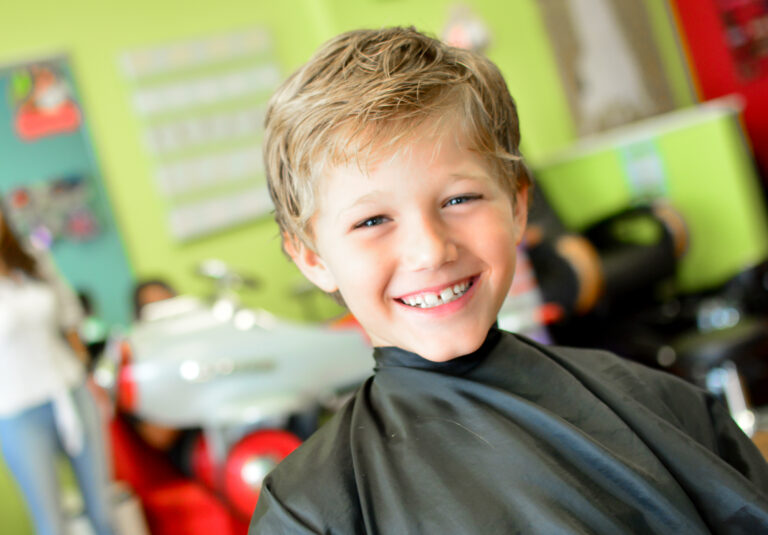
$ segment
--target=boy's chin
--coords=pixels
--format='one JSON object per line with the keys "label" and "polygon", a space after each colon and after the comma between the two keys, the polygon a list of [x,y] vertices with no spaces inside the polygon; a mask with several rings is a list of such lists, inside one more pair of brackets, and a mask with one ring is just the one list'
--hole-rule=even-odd
{"label": "boy's chin", "polygon": [[444,321],[400,323],[398,329],[392,328],[382,331],[367,328],[366,323],[361,324],[375,347],[389,347],[393,346],[418,355],[424,359],[434,362],[446,362],[475,352],[482,346],[497,318],[489,310],[489,313],[477,313],[468,318]]}
{"label": "boy's chin", "polygon": [[452,334],[448,335],[449,340],[444,340],[441,344],[434,341],[410,344],[412,347],[402,347],[402,348],[417,354],[426,360],[434,362],[446,362],[469,354],[479,349],[487,337],[488,328],[483,331],[462,336],[463,335]]}

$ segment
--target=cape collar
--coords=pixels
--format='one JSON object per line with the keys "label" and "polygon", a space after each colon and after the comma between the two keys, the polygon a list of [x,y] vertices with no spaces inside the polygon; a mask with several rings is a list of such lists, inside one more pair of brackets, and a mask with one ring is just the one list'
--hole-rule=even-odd
{"label": "cape collar", "polygon": [[374,348],[373,356],[376,362],[375,371],[392,367],[403,367],[427,370],[454,375],[461,375],[468,372],[482,362],[498,343],[501,338],[501,333],[495,323],[489,331],[482,345],[474,352],[443,362],[434,362],[426,359],[415,353],[393,346]]}

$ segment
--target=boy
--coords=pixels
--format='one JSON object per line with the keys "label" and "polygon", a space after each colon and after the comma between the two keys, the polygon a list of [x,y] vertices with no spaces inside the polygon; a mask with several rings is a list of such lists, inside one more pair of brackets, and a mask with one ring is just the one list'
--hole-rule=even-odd
{"label": "boy", "polygon": [[768,469],[756,450],[711,397],[679,380],[599,352],[541,346],[495,328],[495,318],[512,281],[516,248],[525,230],[528,184],[519,153],[519,131],[515,106],[496,66],[480,56],[446,46],[411,29],[349,32],[331,41],[285,83],[271,101],[266,120],[265,164],[285,250],[305,275],[323,291],[339,294],[373,341],[376,371],[334,418],[265,478],[249,533],[409,534],[562,533],[768,533]]}

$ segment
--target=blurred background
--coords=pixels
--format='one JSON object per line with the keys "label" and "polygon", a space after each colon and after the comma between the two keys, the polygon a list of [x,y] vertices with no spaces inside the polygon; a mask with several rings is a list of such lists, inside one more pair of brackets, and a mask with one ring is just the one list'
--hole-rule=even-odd
{"label": "blurred background", "polygon": [[[243,415],[261,400],[238,400],[238,416],[181,417],[160,395],[186,396],[172,380],[145,387],[141,377],[163,377],[163,372],[137,373],[119,393],[120,372],[143,361],[173,361],[172,376],[187,374],[196,385],[214,380],[200,379],[200,363],[215,362],[218,376],[254,373],[254,366],[221,364],[222,343],[232,355],[259,344],[295,355],[324,343],[311,337],[345,313],[334,301],[310,287],[282,253],[266,190],[259,146],[264,109],[271,92],[323,42],[342,31],[365,27],[412,25],[456,45],[481,51],[499,66],[518,105],[525,158],[538,189],[517,282],[499,320],[502,326],[552,342],[606,347],[644,363],[669,370],[722,396],[741,425],[752,432],[761,426],[759,407],[766,404],[768,222],[765,205],[768,182],[768,0],[419,0],[147,1],[44,0],[5,5],[0,21],[0,195],[17,232],[52,257],[61,275],[79,294],[88,314],[80,335],[93,352],[94,381],[105,390],[106,420],[121,412],[172,434],[178,451],[179,430],[204,429],[213,466],[215,471],[253,429],[289,428],[297,437],[312,431],[295,422],[307,404],[281,404],[292,422]],[[150,431],[147,451],[136,445],[133,467],[116,467],[140,501],[151,533],[196,533],[195,529],[243,531],[249,505],[208,475],[209,497],[196,487],[164,487],[137,473],[149,455],[173,449]],[[196,320],[166,326],[137,321],[136,285],[159,280],[170,296],[194,299],[157,313],[160,322],[179,315]],[[0,464],[0,513],[6,533],[29,534],[33,530],[9,475]],[[180,526],[191,502],[210,524]],[[182,330],[198,349],[181,349],[170,342]],[[333,339],[328,354],[349,343],[351,356],[363,351],[348,339]],[[208,314],[238,335],[209,331]],[[365,377],[328,378],[331,391]],[[265,438],[273,452],[287,448],[277,437]],[[239,455],[239,475],[253,449]],[[111,367],[97,365],[106,347]],[[278,379],[290,384],[297,366]]]}

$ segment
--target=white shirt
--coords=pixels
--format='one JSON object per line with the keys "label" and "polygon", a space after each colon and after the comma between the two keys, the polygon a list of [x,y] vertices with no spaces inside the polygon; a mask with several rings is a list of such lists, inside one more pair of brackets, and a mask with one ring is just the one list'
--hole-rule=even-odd
{"label": "white shirt", "polygon": [[62,335],[62,329],[76,328],[81,318],[81,309],[71,289],[57,277],[47,260],[40,258],[39,265],[46,281],[38,281],[23,277],[0,277],[0,417],[7,417],[51,400],[59,393],[80,384],[84,380],[85,370]]}

